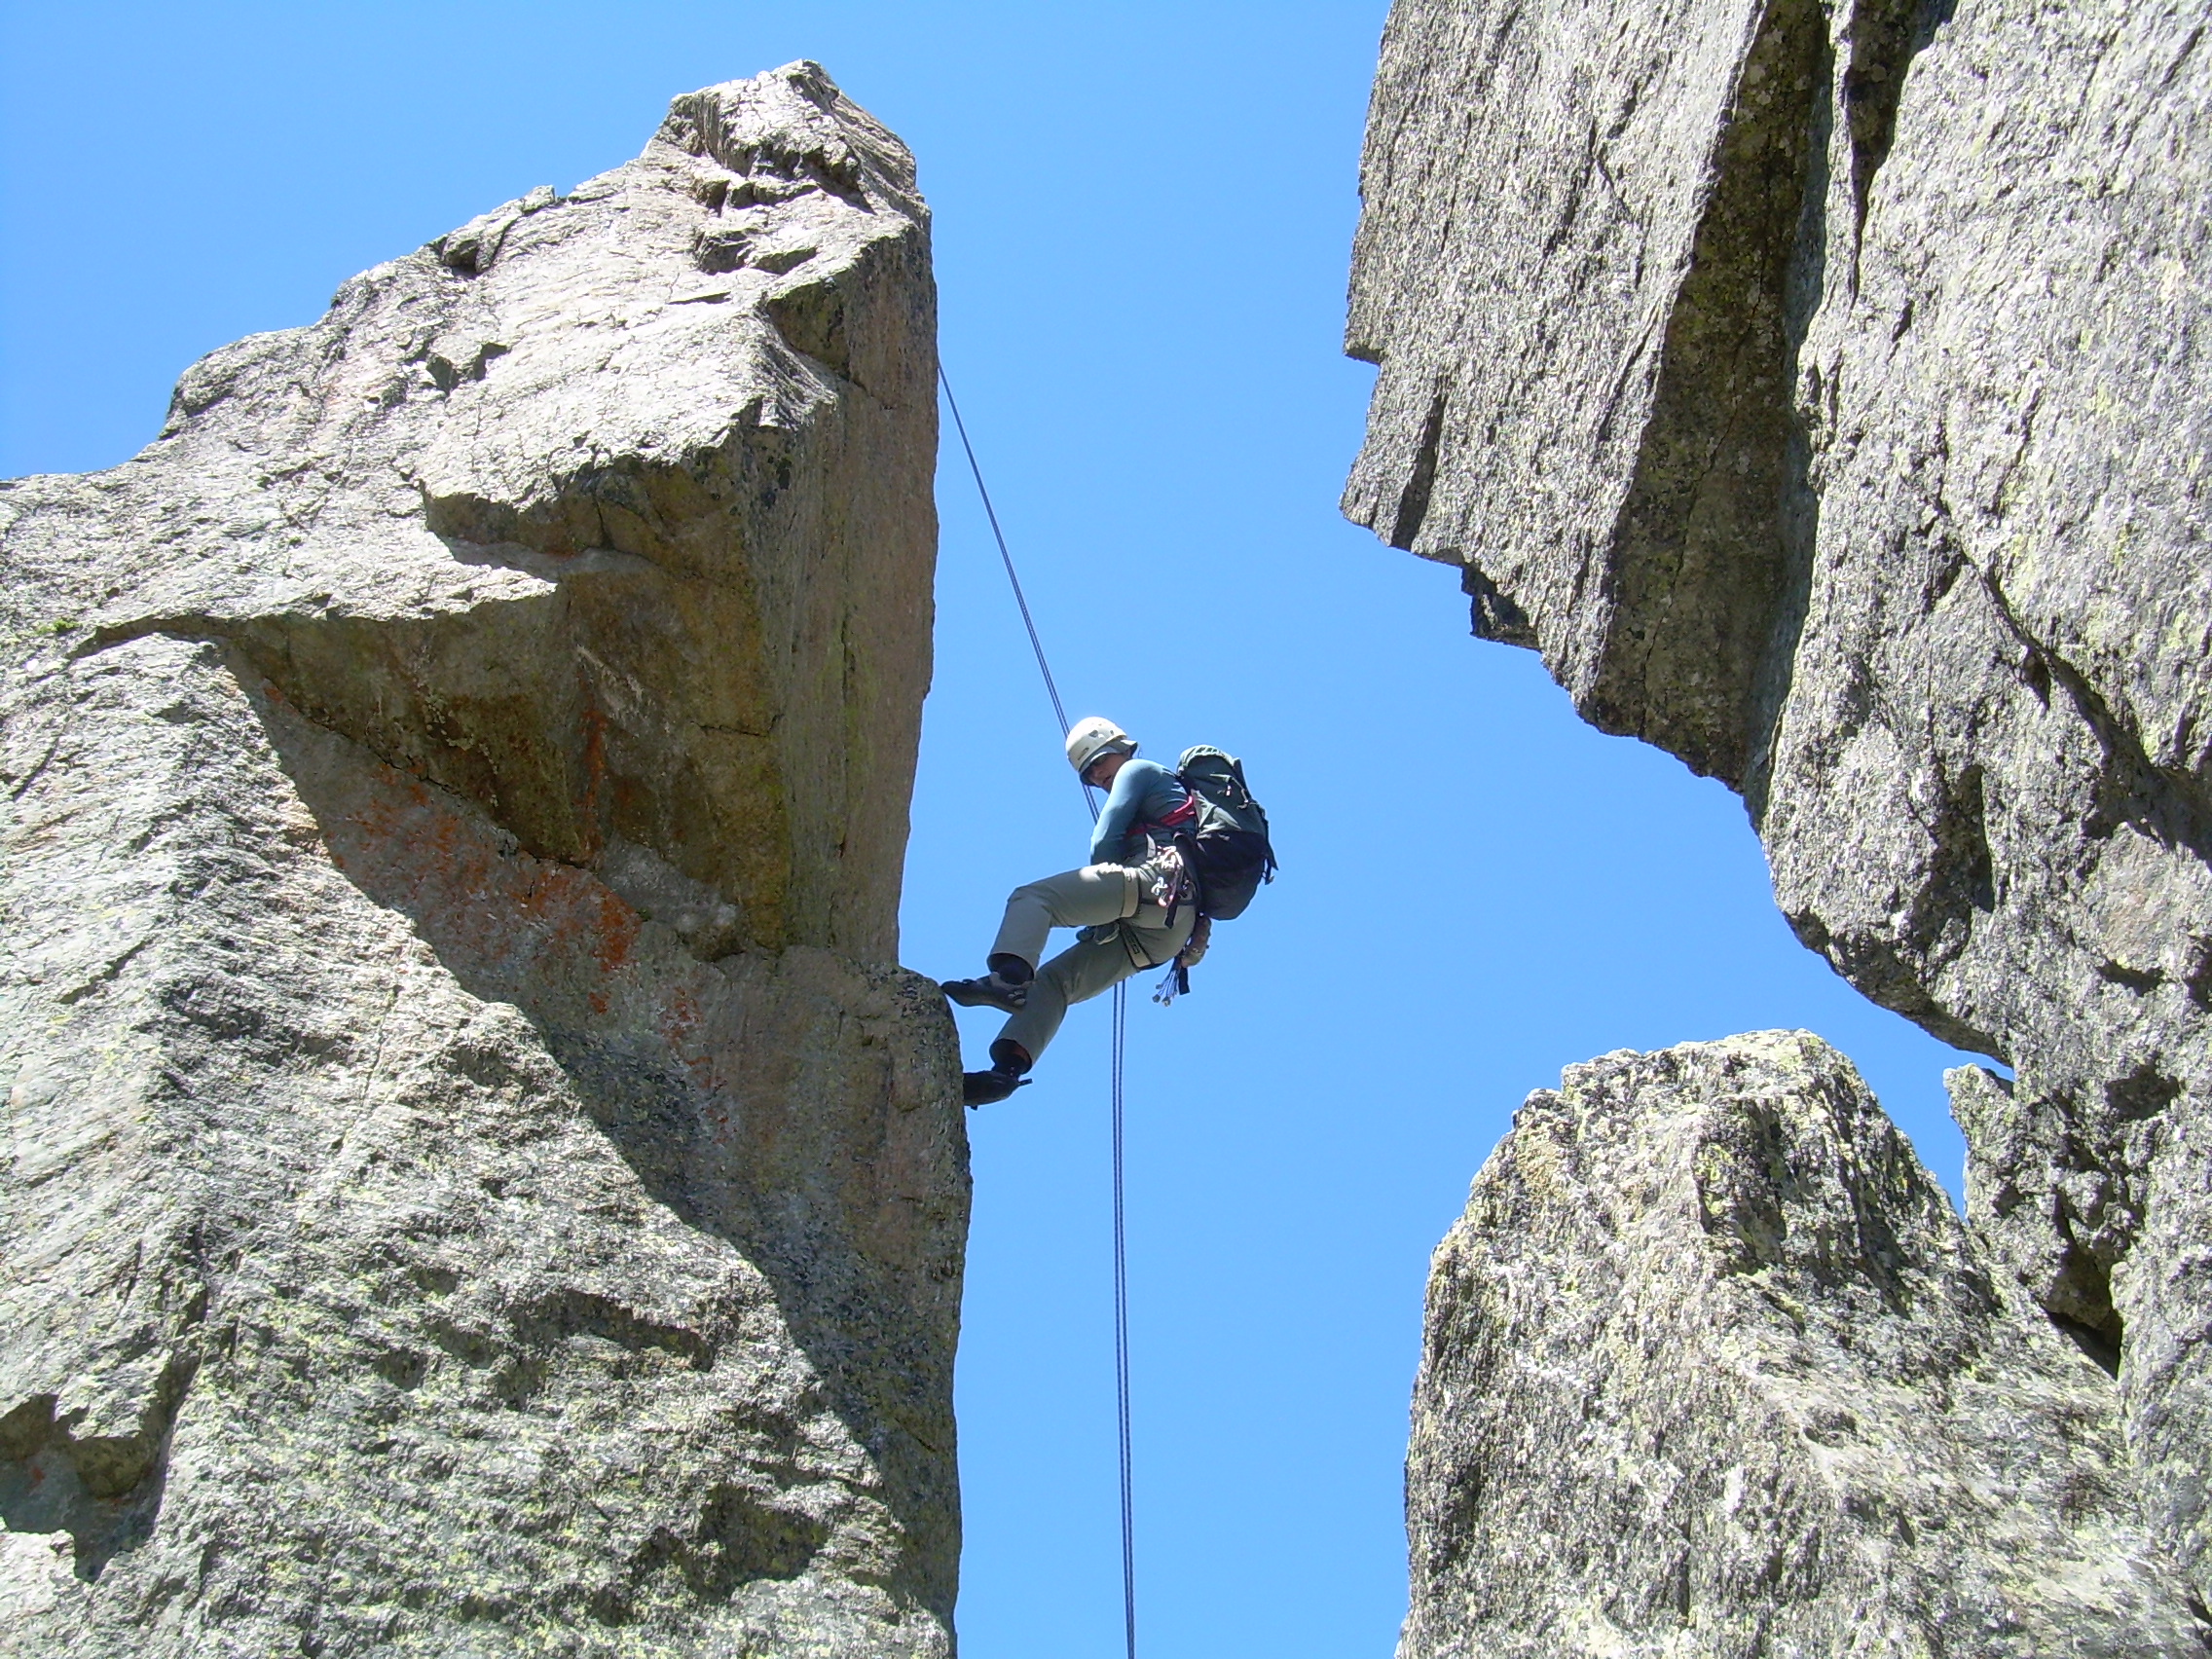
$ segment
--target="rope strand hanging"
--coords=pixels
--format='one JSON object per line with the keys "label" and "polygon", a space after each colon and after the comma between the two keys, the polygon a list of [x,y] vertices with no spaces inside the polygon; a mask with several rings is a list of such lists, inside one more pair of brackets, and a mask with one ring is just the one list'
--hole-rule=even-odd
{"label": "rope strand hanging", "polygon": [[1136,1659],[1130,1394],[1124,1168],[1124,1106],[1125,1071],[1126,981],[1114,987],[1111,1016],[1111,1123],[1116,1363],[1120,1469],[1121,1521],[1125,1635],[1128,1659]]}
{"label": "rope strand hanging", "polygon": [[[1126,981],[1112,988],[1110,1094],[1115,1342],[1122,1559],[1126,1659],[1136,1657],[1132,1460],[1124,1155],[1126,1014]],[[1071,725],[967,429],[940,362],[938,377],[984,509],[1061,734]],[[1084,783],[1085,797],[1094,823],[1101,812],[1095,790]]]}
{"label": "rope strand hanging", "polygon": [[[953,393],[940,364],[938,379],[942,388],[991,529],[1026,632],[1062,735],[1071,726],[998,518]],[[1092,803],[1094,818],[1098,808]]]}

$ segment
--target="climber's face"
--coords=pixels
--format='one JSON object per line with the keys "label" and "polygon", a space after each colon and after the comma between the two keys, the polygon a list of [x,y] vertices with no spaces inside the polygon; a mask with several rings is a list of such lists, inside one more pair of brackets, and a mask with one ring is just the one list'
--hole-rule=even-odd
{"label": "climber's face", "polygon": [[1110,788],[1115,777],[1129,757],[1126,754],[1117,751],[1110,751],[1098,756],[1083,773],[1083,781],[1092,787],[1104,790]]}

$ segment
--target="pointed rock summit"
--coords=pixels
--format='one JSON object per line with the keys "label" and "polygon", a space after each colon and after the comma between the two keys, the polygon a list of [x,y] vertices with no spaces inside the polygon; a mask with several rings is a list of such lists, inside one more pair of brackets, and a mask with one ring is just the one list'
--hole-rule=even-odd
{"label": "pointed rock summit", "polygon": [[968,1184],[951,1028],[930,985],[896,969],[897,894],[931,640],[935,318],[926,214],[905,149],[809,63],[680,97],[641,157],[564,195],[539,189],[345,285],[320,323],[240,341],[186,373],[160,440],[109,472],[0,484],[0,1073],[12,1139],[0,1188],[0,1654],[47,1655],[948,1653],[958,1541],[950,1392]]}
{"label": "pointed rock summit", "polygon": [[1713,1657],[1931,1653],[2170,1659],[2196,1647],[2198,1625],[2137,1505],[2115,1390],[2097,1359],[2012,1294],[1847,1060],[1809,1033],[1767,1032],[1580,1064],[1524,1104],[1434,1260],[1407,1480],[1414,1594],[1400,1659],[1653,1653]]}

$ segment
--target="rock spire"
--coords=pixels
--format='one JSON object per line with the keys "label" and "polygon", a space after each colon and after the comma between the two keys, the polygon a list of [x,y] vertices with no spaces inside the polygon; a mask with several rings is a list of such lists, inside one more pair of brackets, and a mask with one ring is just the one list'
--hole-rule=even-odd
{"label": "rock spire", "polygon": [[951,1028],[929,986],[896,969],[896,907],[932,609],[935,317],[926,213],[906,151],[808,62],[680,97],[641,157],[564,195],[541,188],[344,285],[321,322],[220,350],[184,375],[160,440],[112,471],[0,485],[1,1076],[13,1136],[0,1213],[0,1651],[13,1655],[948,1653],[958,1537],[949,1391],[968,1188]]}
{"label": "rock spire", "polygon": [[2115,1389],[2099,1365],[1995,1275],[1949,1201],[1842,1056],[1806,1032],[1770,1032],[1580,1064],[1524,1104],[1434,1260],[1407,1480],[1414,1592],[1402,1659],[1646,1652],[1735,1659],[1766,1654],[1944,1653],[2027,1659],[2061,1653],[2161,1659],[2193,1650],[2197,1629],[2137,1505]]}

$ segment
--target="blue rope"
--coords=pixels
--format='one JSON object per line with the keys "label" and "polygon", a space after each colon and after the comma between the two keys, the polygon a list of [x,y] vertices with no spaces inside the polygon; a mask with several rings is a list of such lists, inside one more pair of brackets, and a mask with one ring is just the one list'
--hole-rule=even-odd
{"label": "blue rope", "polygon": [[1126,1652],[1129,1659],[1135,1659],[1136,1647],[1129,1355],[1124,1171],[1126,980],[1114,987],[1111,1026],[1112,1032],[1111,1118],[1116,1349],[1123,1568]]}
{"label": "blue rope", "polygon": [[[1115,1329],[1122,1554],[1126,1659],[1136,1657],[1132,1459],[1124,1155],[1126,1015],[1126,981],[1114,986],[1111,1021],[1111,1144]],[[1070,722],[975,452],[941,363],[938,374],[1061,733],[1068,731]],[[1083,790],[1094,823],[1101,809],[1096,792],[1086,782]]]}

